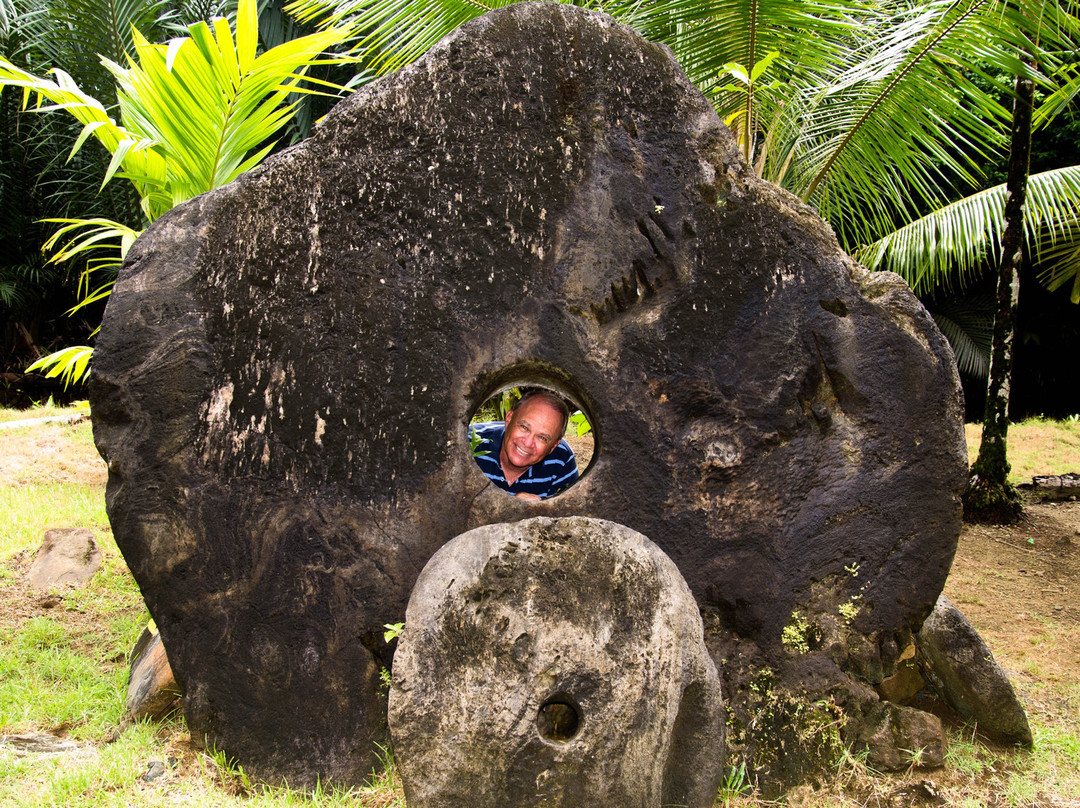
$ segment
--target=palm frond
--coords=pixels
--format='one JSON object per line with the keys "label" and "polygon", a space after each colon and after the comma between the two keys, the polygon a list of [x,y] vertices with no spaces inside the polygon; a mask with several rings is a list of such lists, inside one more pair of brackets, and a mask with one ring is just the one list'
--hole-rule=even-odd
{"label": "palm frond", "polygon": [[[844,38],[854,36],[863,29],[857,15],[866,7],[861,3],[835,0],[672,0],[670,2],[616,5],[605,4],[604,9],[641,32],[645,37],[669,45],[690,79],[707,93],[725,81],[725,66],[730,63],[741,64],[749,73],[770,52],[776,52],[787,76],[802,71],[828,75],[843,60]],[[718,113],[723,117],[746,105],[745,95],[737,92],[717,94]]]}
{"label": "palm frond", "polygon": [[1051,292],[1068,287],[1071,303],[1080,304],[1080,230],[1073,231],[1071,239],[1061,241],[1043,249],[1041,256],[1045,268],[1040,272],[1039,278]]}
{"label": "palm frond", "polygon": [[[875,25],[864,46],[853,52],[852,67],[801,97],[796,107],[800,151],[784,184],[819,209],[848,247],[870,241],[928,208],[942,205],[956,186],[977,186],[984,165],[1005,149],[1009,115],[997,98],[1007,90],[991,83],[1026,69],[1016,56],[1021,23],[1012,12],[989,0],[965,0],[953,3],[936,1],[906,8]],[[1002,71],[995,77],[988,69]]]}
{"label": "palm frond", "polygon": [[[916,220],[855,252],[855,257],[870,269],[888,269],[901,274],[918,294],[924,294],[939,286],[963,286],[973,279],[986,262],[996,263],[1000,258],[1000,246],[1006,190],[1003,184],[964,198]],[[1028,244],[1033,246],[1033,259],[1036,263],[1056,265],[1080,236],[1080,165],[1034,174],[1029,178],[1025,225]],[[1058,271],[1058,286],[1066,283],[1070,273]]]}
{"label": "palm frond", "polygon": [[1038,127],[1045,126],[1055,119],[1058,115],[1067,110],[1080,93],[1080,68],[1075,65],[1069,65],[1061,69],[1060,75],[1063,80],[1059,87],[1042,102],[1033,117],[1033,126]]}
{"label": "palm frond", "polygon": [[48,66],[60,68],[75,78],[84,91],[102,100],[108,109],[115,104],[111,81],[101,62],[102,57],[120,61],[133,49],[132,31],[136,29],[151,37],[157,37],[165,25],[174,15],[168,0],[49,0],[48,14],[40,19],[33,34],[35,46]]}
{"label": "palm frond", "polygon": [[302,21],[318,21],[324,25],[346,26],[355,32],[357,43],[355,51],[363,62],[371,67],[374,75],[383,75],[415,61],[441,39],[469,20],[494,9],[511,4],[514,0],[429,0],[425,3],[408,0],[295,0],[286,9]]}
{"label": "palm frond", "polygon": [[976,378],[986,378],[989,372],[995,305],[993,293],[985,290],[972,295],[942,297],[927,301],[928,310],[952,348],[960,374]]}
{"label": "palm frond", "polygon": [[27,367],[27,373],[39,370],[45,371],[46,378],[59,378],[63,381],[65,388],[73,384],[83,381],[89,373],[89,365],[93,351],[92,347],[84,346],[73,346],[43,357]]}

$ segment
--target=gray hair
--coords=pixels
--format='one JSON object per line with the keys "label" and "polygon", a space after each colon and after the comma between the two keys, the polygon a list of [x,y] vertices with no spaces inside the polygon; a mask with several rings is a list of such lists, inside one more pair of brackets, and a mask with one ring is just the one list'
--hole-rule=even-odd
{"label": "gray hair", "polygon": [[527,401],[537,399],[541,400],[553,407],[560,414],[561,420],[561,427],[559,433],[560,440],[566,431],[570,415],[570,408],[564,399],[557,394],[549,390],[540,388],[532,390],[524,394],[514,407],[515,410]]}

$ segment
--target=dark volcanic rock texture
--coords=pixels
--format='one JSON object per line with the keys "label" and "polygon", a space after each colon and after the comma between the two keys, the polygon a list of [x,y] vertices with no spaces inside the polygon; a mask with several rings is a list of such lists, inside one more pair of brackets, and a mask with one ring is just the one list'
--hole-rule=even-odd
{"label": "dark volcanic rock texture", "polygon": [[[361,91],[335,109],[312,138],[224,188],[182,205],[157,221],[132,249],[109,303],[96,352],[90,393],[99,448],[109,462],[108,506],[113,530],[168,647],[193,737],[211,740],[259,776],[360,781],[375,763],[373,742],[386,738],[378,670],[389,658],[381,626],[401,620],[417,574],[440,546],[471,527],[535,516],[583,515],[617,521],[649,537],[677,564],[703,610],[715,659],[737,700],[743,668],[718,664],[734,655],[778,666],[822,654],[829,676],[876,680],[933,606],[949,569],[960,525],[958,497],[966,476],[958,382],[948,345],[899,277],[866,274],[847,257],[812,210],[748,172],[723,125],[666,51],[598,14],[567,6],[518,4],[468,24],[419,63]],[[596,426],[597,457],[579,485],[545,505],[525,503],[489,486],[470,458],[466,425],[474,408],[502,386],[532,382],[559,389],[580,403]],[[781,642],[795,612],[808,623],[802,657]]]}

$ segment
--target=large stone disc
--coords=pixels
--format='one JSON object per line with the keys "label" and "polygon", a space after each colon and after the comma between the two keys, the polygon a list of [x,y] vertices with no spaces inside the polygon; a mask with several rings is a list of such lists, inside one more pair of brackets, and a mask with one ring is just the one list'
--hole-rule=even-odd
{"label": "large stone disc", "polygon": [[[935,603],[949,568],[960,526],[958,495],[967,480],[958,381],[950,349],[923,308],[896,275],[869,275],[850,260],[811,209],[750,173],[706,99],[689,83],[667,51],[597,13],[552,4],[523,2],[465,25],[417,64],[364,89],[334,110],[313,137],[246,176],[165,214],[132,248],[109,303],[95,355],[90,393],[98,445],[109,462],[108,509],[116,538],[146,598],[182,687],[192,736],[218,745],[257,775],[287,778],[293,784],[365,779],[385,730],[378,671],[392,657],[381,638],[383,624],[400,621],[417,574],[441,545],[472,527],[540,515],[608,518],[649,536],[678,566],[703,610],[716,659],[738,655],[754,664],[722,666],[737,703],[751,668],[792,662],[783,629],[808,617],[807,652],[824,655],[816,678],[876,680]],[[491,392],[525,382],[547,384],[580,403],[596,427],[597,457],[578,485],[547,504],[528,504],[489,486],[470,457],[466,424]]]}

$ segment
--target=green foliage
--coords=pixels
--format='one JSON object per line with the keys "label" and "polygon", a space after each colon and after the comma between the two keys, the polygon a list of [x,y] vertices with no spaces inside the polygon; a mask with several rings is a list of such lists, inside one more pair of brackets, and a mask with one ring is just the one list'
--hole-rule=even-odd
{"label": "green foliage", "polygon": [[737,765],[726,768],[721,784],[718,790],[717,798],[726,808],[733,799],[746,795],[753,791],[753,786],[748,777],[745,761],[740,761]]}
{"label": "green foliage", "polygon": [[469,439],[471,456],[475,458],[482,454],[480,447],[484,444],[484,440],[475,430],[471,425],[469,431]]}
{"label": "green foliage", "polygon": [[[831,698],[814,698],[778,686],[773,670],[762,668],[749,681],[747,690],[738,700],[742,704],[737,713],[729,707],[728,725],[729,783],[739,785],[738,768],[744,766],[745,784],[753,783],[763,772],[770,772],[773,780],[783,779],[793,783],[837,771],[850,754],[841,736],[845,721],[844,712]],[[727,799],[733,799],[738,795],[729,790]]]}
{"label": "green foliage", "polygon": [[54,68],[55,81],[36,76],[0,58],[0,82],[37,97],[36,111],[65,110],[84,126],[73,154],[92,136],[113,156],[102,184],[118,174],[132,182],[139,193],[148,222],[182,201],[227,183],[262,160],[273,145],[270,141],[282,129],[293,109],[286,101],[293,92],[315,92],[303,86],[305,70],[312,65],[342,60],[320,58],[322,53],[343,40],[347,31],[334,28],[288,42],[264,53],[258,54],[258,23],[254,0],[240,0],[235,35],[226,19],[215,20],[213,26],[199,21],[188,28],[188,35],[163,45],[152,44],[137,31],[132,32],[135,57],[126,68],[107,58],[101,60],[116,84],[121,124],[110,119],[103,104],[79,88],[66,72]]}
{"label": "green foliage", "polygon": [[860,608],[857,602],[862,596],[854,596],[838,606],[838,612],[845,622],[850,622],[858,615]]}
{"label": "green foliage", "polygon": [[797,653],[804,654],[810,652],[810,641],[812,633],[812,627],[807,618],[797,611],[793,611],[788,622],[782,630],[781,640],[783,645],[791,651]]}
{"label": "green foliage", "polygon": [[[321,92],[306,85],[314,83],[336,92],[342,88],[305,77],[311,66],[343,63],[343,57],[326,58],[323,54],[347,38],[347,29],[333,28],[291,40],[260,54],[256,0],[239,0],[235,30],[225,18],[189,25],[186,35],[161,45],[153,44],[136,29],[130,33],[134,55],[126,67],[105,56],[100,61],[115,84],[121,123],[114,122],[103,103],[86,92],[63,70],[53,69],[53,79],[37,76],[0,56],[0,85],[22,88],[26,101],[36,97],[35,112],[66,111],[84,127],[70,152],[75,155],[92,136],[112,155],[102,183],[103,187],[116,175],[129,180],[139,195],[145,221],[152,221],[177,204],[229,182],[259,163],[273,148],[276,137],[290,120],[297,105],[289,99],[299,93]],[[139,231],[101,218],[83,221],[68,220],[50,242],[59,248],[53,258],[59,261],[90,253],[95,256],[87,266],[83,305],[108,295],[109,281],[90,291],[90,274],[104,268],[115,269]],[[91,348],[58,352],[35,363],[35,368],[51,368],[49,375],[62,375],[66,381],[79,381],[86,375]],[[103,258],[98,251],[109,243],[116,251]]]}
{"label": "green foliage", "polygon": [[570,422],[575,428],[577,436],[581,437],[592,431],[592,426],[583,412],[579,410],[573,413],[570,417]]}
{"label": "green foliage", "polygon": [[6,527],[0,537],[0,560],[20,549],[35,550],[45,530],[58,525],[95,527],[99,528],[108,524],[104,506],[102,486],[46,482],[15,487],[0,486],[0,519]]}
{"label": "green foliage", "polygon": [[[997,265],[1001,258],[1001,241],[1006,193],[1005,184],[1000,184],[947,205],[900,228],[855,253],[855,257],[871,269],[889,269],[903,276],[917,294],[927,294],[940,287],[955,284],[962,287],[980,275],[988,264]],[[1072,302],[1080,302],[1080,166],[1072,166],[1031,176],[1028,185],[1028,204],[1025,210],[1025,226],[1034,264],[1044,266],[1043,277],[1051,290],[1069,285]]]}
{"label": "green foliage", "polygon": [[508,414],[522,397],[522,391],[517,386],[501,391],[490,398],[481,405],[471,419],[473,423],[482,422],[504,421]]}

